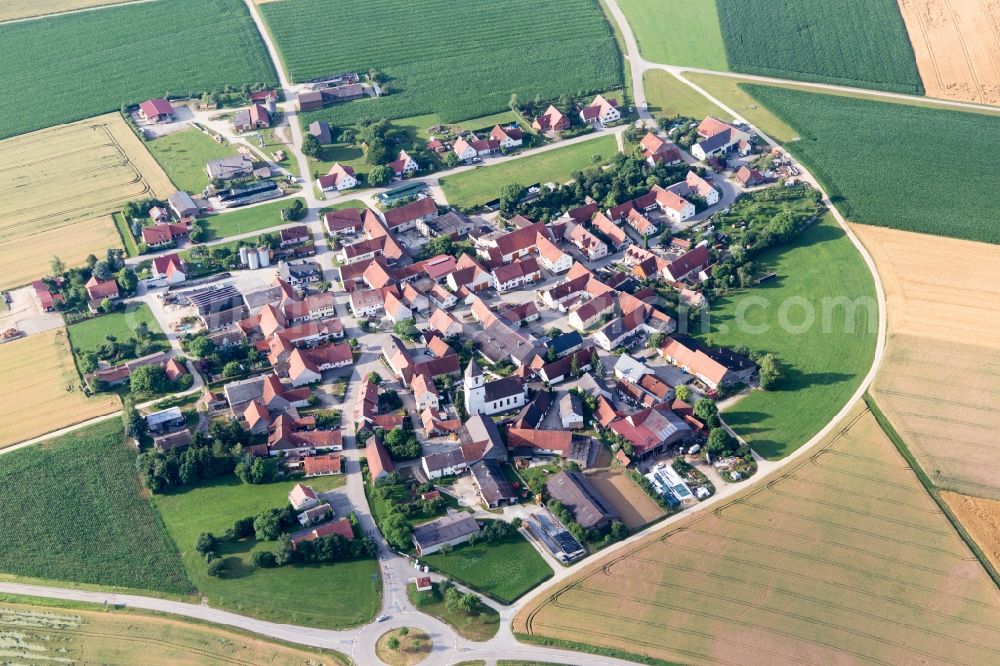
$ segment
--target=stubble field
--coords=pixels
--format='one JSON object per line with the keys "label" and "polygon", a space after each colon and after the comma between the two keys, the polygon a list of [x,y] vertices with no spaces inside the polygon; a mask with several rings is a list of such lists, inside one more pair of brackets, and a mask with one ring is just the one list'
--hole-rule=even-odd
{"label": "stubble field", "polygon": [[69,265],[80,263],[89,253],[102,254],[107,247],[121,247],[121,241],[108,215],[129,201],[151,197],[164,198],[175,191],[169,179],[118,113],[114,113],[5,140],[0,143],[0,264],[6,268],[0,275],[0,288],[16,286],[46,274],[51,257],[58,255]]}
{"label": "stubble field", "polygon": [[951,510],[972,536],[994,567],[1000,570],[1000,500],[992,500],[957,494],[949,491],[944,491],[940,494]]}
{"label": "stubble field", "polygon": [[916,58],[916,64],[928,96],[991,104],[1000,104],[1000,0],[897,0]]}
{"label": "stubble field", "polygon": [[672,662],[734,664],[899,663],[982,664],[1000,660],[1000,594],[862,403],[837,430],[807,458],[765,485],[744,493],[710,513],[703,513],[647,539],[617,555],[595,562],[551,593],[530,604],[515,617],[514,630],[542,638],[579,642]]}
{"label": "stubble field", "polygon": [[116,395],[104,394],[89,398],[84,395],[75,367],[65,330],[58,329],[0,345],[0,367],[3,379],[0,383],[0,404],[13,406],[11,417],[0,421],[0,449],[31,438],[99,416],[113,412],[121,407]]}
{"label": "stubble field", "polygon": [[81,605],[62,608],[55,605],[36,605],[23,598],[15,598],[11,601],[0,600],[0,637],[4,656],[15,663],[32,664],[48,662],[90,664],[142,664],[146,666],[212,666],[216,664],[268,664],[272,666],[326,666],[349,663],[345,656],[328,651],[317,651],[287,646],[212,626],[189,623],[167,617],[115,609],[110,611]]}
{"label": "stubble field", "polygon": [[663,516],[666,512],[659,506],[627,476],[620,470],[608,470],[589,475],[588,478],[598,491],[611,505],[619,514],[623,523],[630,529],[639,528]]}
{"label": "stubble field", "polygon": [[1000,271],[1000,247],[857,225],[854,229],[873,256],[886,291],[889,335],[886,358],[871,392],[932,481],[942,489],[1000,500],[1000,446],[995,435],[1000,426],[1000,286],[995,281]]}

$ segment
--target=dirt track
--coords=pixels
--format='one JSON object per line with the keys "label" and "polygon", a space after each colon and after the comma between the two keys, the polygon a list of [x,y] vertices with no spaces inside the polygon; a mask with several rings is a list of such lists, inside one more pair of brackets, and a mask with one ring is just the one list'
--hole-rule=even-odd
{"label": "dirt track", "polygon": [[897,0],[913,47],[918,68],[928,96],[949,99],[994,104],[1000,104],[1000,0]]}

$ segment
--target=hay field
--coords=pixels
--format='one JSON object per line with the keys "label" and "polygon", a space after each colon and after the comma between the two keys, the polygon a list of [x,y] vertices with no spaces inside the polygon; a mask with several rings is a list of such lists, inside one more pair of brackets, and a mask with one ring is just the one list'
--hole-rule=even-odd
{"label": "hay field", "polygon": [[666,512],[620,470],[607,470],[588,475],[587,477],[597,490],[612,506],[620,515],[623,523],[630,529],[639,528],[663,516]]}
{"label": "hay field", "polygon": [[596,562],[516,615],[513,630],[547,638],[579,642],[678,663],[758,664],[905,663],[970,664],[996,663],[1000,656],[1000,593],[862,403],[858,405],[844,423],[811,455],[765,485],[751,489],[709,513],[698,514],[620,554]]}
{"label": "hay field", "polygon": [[995,568],[1000,569],[1000,500],[991,500],[957,494],[945,490],[941,495],[951,510],[965,527],[983,551]]}
{"label": "hay field", "polygon": [[56,13],[86,9],[103,6],[126,3],[135,0],[4,0],[0,5],[0,22],[33,17],[38,17]]}
{"label": "hay field", "polygon": [[118,113],[114,113],[75,123],[52,128],[0,141],[0,265],[13,264],[17,270],[5,271],[0,280],[0,287],[16,286],[45,273],[52,256],[58,254],[70,265],[92,252],[100,254],[110,245],[120,247],[121,242],[113,226],[109,228],[106,216],[129,201],[149,197],[165,198],[175,190],[169,179]]}
{"label": "hay field", "polygon": [[190,623],[168,617],[115,609],[108,611],[84,605],[66,607],[22,603],[28,599],[18,597],[11,601],[0,601],[0,635],[3,639],[4,656],[16,663],[41,663],[50,661],[87,664],[123,664],[207,666],[218,664],[268,664],[274,666],[296,666],[304,664],[323,666],[348,663],[346,657],[337,653],[282,645],[245,634],[205,624]]}
{"label": "hay field", "polygon": [[927,95],[933,97],[1000,105],[1000,0],[897,0],[915,54],[917,67]]}
{"label": "hay field", "polygon": [[121,407],[115,394],[105,394],[88,399],[82,391],[65,330],[57,329],[0,345],[0,374],[4,378],[0,385],[0,404],[17,405],[16,417],[0,420],[0,448],[96,417],[114,412]]}
{"label": "hay field", "polygon": [[1000,500],[1000,444],[994,434],[1000,427],[1000,290],[995,278],[1000,272],[1000,246],[940,238],[856,224],[855,231],[872,254],[886,290],[889,334],[886,356],[871,393],[936,486],[959,493]]}

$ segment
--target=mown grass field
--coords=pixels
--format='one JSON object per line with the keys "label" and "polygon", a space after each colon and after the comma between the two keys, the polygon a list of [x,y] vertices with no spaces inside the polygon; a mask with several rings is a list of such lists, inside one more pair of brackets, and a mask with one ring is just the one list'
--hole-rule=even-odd
{"label": "mown grass field", "polygon": [[47,273],[51,257],[58,255],[70,266],[81,263],[89,253],[102,255],[108,247],[121,247],[121,241],[107,217],[128,201],[149,197],[165,198],[174,191],[172,184],[119,114],[115,113],[0,141],[0,225],[0,289],[27,283]]}
{"label": "mown grass field", "polygon": [[119,409],[120,403],[115,395],[101,394],[91,398],[86,397],[76,370],[65,330],[57,329],[0,345],[0,402],[14,407],[15,416],[0,421],[0,449]]}
{"label": "mown grass field", "polygon": [[656,63],[703,68],[724,71],[728,70],[726,55],[714,0],[617,0],[633,30],[643,58]]}
{"label": "mown grass field", "polygon": [[709,115],[725,120],[728,114],[698,92],[669,73],[662,70],[651,69],[646,71],[643,76],[645,92],[650,112],[659,116],[670,117],[681,115],[700,119]]}
{"label": "mown grass field", "polygon": [[161,166],[177,189],[199,194],[209,182],[205,164],[210,161],[239,154],[233,145],[220,144],[196,128],[192,128],[168,134],[148,141],[145,145]]}
{"label": "mown grass field", "polygon": [[230,212],[204,217],[207,234],[206,240],[210,241],[221,239],[231,235],[247,233],[287,223],[281,217],[281,209],[291,205],[291,200],[285,199],[252,207],[236,209]]}
{"label": "mown grass field", "polygon": [[251,635],[206,624],[187,622],[167,616],[139,613],[126,608],[104,608],[96,605],[76,604],[23,597],[0,598],[0,631],[14,640],[5,644],[5,657],[16,663],[28,664],[67,660],[77,663],[122,664],[212,666],[221,663],[265,663],[277,666],[298,666],[302,664],[348,664],[346,656],[327,650],[313,650],[272,642]]}
{"label": "mown grass field", "polygon": [[743,0],[715,0],[729,66],[732,70],[746,73],[923,95],[923,86],[917,69],[913,51],[896,0],[840,0],[834,3],[823,0],[802,0],[789,4]]}
{"label": "mown grass field", "polygon": [[595,165],[594,156],[601,156],[597,163],[607,163],[618,151],[616,138],[609,134],[600,137],[499,164],[475,168],[457,174],[441,177],[440,183],[450,205],[464,208],[481,205],[499,197],[501,188],[508,183],[517,182],[526,186],[536,183],[556,182],[561,183],[569,180],[571,172]]}
{"label": "mown grass field", "polygon": [[169,93],[176,95],[250,83],[274,83],[277,77],[247,8],[241,0],[173,0],[169,2],[139,3],[18,23],[0,24],[0,62],[4,62],[0,84],[11,93],[0,99],[0,138],[117,110],[124,103],[132,104]]}
{"label": "mown grass field", "polygon": [[[153,502],[172,538],[181,552],[181,558],[189,577],[212,605],[269,621],[334,629],[356,626],[371,621],[380,606],[381,583],[371,577],[379,572],[374,559],[318,565],[291,565],[273,569],[254,569],[251,563],[253,553],[260,550],[274,550],[277,543],[248,540],[223,545],[219,550],[228,570],[222,579],[207,575],[205,560],[194,550],[198,535],[205,530],[220,535],[237,519],[287,505],[289,492],[296,482],[287,481],[258,485],[245,485],[233,476],[174,493],[153,496]],[[327,490],[343,484],[343,477],[320,477],[306,482],[317,491]]]}
{"label": "mown grass field", "polygon": [[433,569],[453,578],[462,583],[505,604],[509,604],[553,575],[551,569],[534,548],[519,533],[515,538],[499,544],[480,543],[475,545],[463,544],[454,548],[449,554],[437,553],[419,558]]}
{"label": "mown grass field", "polygon": [[143,303],[136,305],[128,305],[125,310],[80,321],[68,326],[69,338],[74,351],[84,352],[93,350],[106,342],[106,337],[112,335],[120,342],[135,339],[135,328],[141,323],[145,323],[155,340],[162,342],[163,350],[169,347],[163,332],[148,306]]}
{"label": "mown grass field", "polygon": [[[259,5],[292,80],[298,82],[347,70],[363,73],[379,67],[391,81],[392,93],[380,99],[359,100],[308,115],[310,121],[322,116],[337,126],[353,124],[360,118],[399,118],[436,112],[447,123],[507,109],[511,92],[527,98],[612,89],[622,85],[622,61],[610,29],[595,0],[565,0],[556,11],[542,11],[529,0],[499,0],[487,3],[416,0],[404,3],[388,0],[345,0],[337,4],[337,15],[350,17],[352,26],[406,26],[406,39],[374,38],[371,30],[319,29],[331,21],[330,4],[321,0],[284,0]],[[516,25],[516,29],[502,28],[503,24]]]}
{"label": "mown grass field", "polygon": [[[821,220],[802,233],[796,242],[767,251],[755,260],[759,273],[777,272],[777,276],[764,283],[717,300],[711,310],[711,333],[700,335],[714,344],[774,353],[789,367],[784,380],[775,391],[754,391],[724,411],[724,419],[758,454],[769,459],[783,458],[810,439],[844,406],[870,368],[874,354],[878,322],[873,279],[860,255],[830,214],[826,214]],[[857,305],[851,316],[834,299],[845,298]],[[813,313],[813,323],[807,326],[809,313]]]}
{"label": "mown grass field", "polygon": [[120,419],[114,418],[47,442],[4,454],[0,476],[0,573],[28,577],[181,594],[194,592],[175,549],[146,498],[134,470],[135,451],[126,446]]}
{"label": "mown grass field", "polygon": [[[851,221],[956,238],[1000,243],[1000,192],[993,185],[999,162],[994,151],[982,149],[1000,140],[1000,119],[995,116],[882,102],[747,84],[744,89],[797,131],[802,138],[785,146],[822,181],[836,206]],[[944,170],[939,174],[926,171],[932,162]]]}
{"label": "mown grass field", "polygon": [[64,12],[122,3],[130,0],[5,0],[0,7],[0,22],[29,17],[38,17],[60,12]]}
{"label": "mown grass field", "polygon": [[748,490],[710,512],[702,511],[611,557],[599,559],[521,611],[514,620],[514,630],[540,638],[564,639],[676,663],[796,664],[807,663],[993,663],[1000,655],[1000,599],[995,586],[863,404],[815,451],[767,484]]}
{"label": "mown grass field", "polygon": [[[431,592],[417,592],[415,584],[411,583],[407,585],[407,596],[419,611],[440,619],[451,626],[464,638],[475,641],[487,641],[495,636],[499,628],[500,618],[496,610],[484,604],[485,611],[476,616],[470,616],[463,612],[455,613],[450,612],[443,598],[434,601]],[[435,591],[440,594],[440,584],[434,583]]]}

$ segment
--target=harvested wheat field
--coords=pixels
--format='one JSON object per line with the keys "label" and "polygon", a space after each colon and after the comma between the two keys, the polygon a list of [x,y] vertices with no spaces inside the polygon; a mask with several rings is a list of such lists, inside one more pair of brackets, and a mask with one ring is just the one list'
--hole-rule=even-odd
{"label": "harvested wheat field", "polygon": [[898,0],[899,5],[915,55],[918,69],[927,95],[933,97],[991,104],[1000,104],[1000,0]]}
{"label": "harvested wheat field", "polygon": [[623,523],[630,529],[636,529],[663,516],[666,512],[659,506],[640,488],[620,470],[609,470],[587,475],[587,477],[599,492],[619,514]]}
{"label": "harvested wheat field", "polygon": [[32,237],[31,243],[40,251],[27,251],[22,239],[0,244],[0,261],[4,262],[4,270],[0,275],[0,290],[26,284],[48,272],[51,257],[58,256],[67,266],[82,265],[89,254],[102,255],[104,250],[110,247],[121,247],[121,239],[112,217],[108,215],[96,219],[75,223],[62,228],[44,231]]}
{"label": "harvested wheat field", "polygon": [[711,512],[700,513],[614,556],[600,560],[523,609],[515,618],[514,631],[597,646],[679,663],[760,664],[903,663],[982,664],[1000,661],[1000,593],[863,404],[858,404],[836,433],[832,434],[811,455],[765,485],[754,487]]}
{"label": "harvested wheat field", "polygon": [[113,394],[104,394],[91,398],[86,397],[82,389],[64,329],[57,329],[0,345],[0,372],[4,380],[0,383],[0,404],[16,406],[15,417],[0,420],[0,449],[4,447],[99,416],[112,413],[120,408],[119,399]]}
{"label": "harvested wheat field", "polygon": [[964,494],[1000,499],[1000,442],[994,434],[1000,426],[1000,296],[996,276],[1000,274],[1000,246],[928,236],[883,228],[855,225],[854,230],[872,254],[886,290],[889,334],[885,358],[871,392],[930,478],[939,487]]}
{"label": "harvested wheat field", "polygon": [[[166,175],[119,114],[113,113],[0,141],[0,266],[12,258],[22,262],[33,260],[37,262],[30,277],[36,277],[45,271],[53,255],[65,245],[65,236],[79,240],[78,256],[103,252],[109,245],[106,233],[93,234],[89,228],[96,225],[104,232],[107,215],[118,210],[126,202],[149,197],[165,198],[175,191]],[[1,288],[25,283],[25,278],[3,275]],[[120,246],[121,241],[116,236],[112,245]]]}
{"label": "harvested wheat field", "polygon": [[4,0],[0,5],[0,22],[33,17],[38,17],[57,13],[98,7],[135,1],[136,0]]}
{"label": "harvested wheat field", "polygon": [[996,569],[1000,569],[1000,500],[991,500],[957,494],[944,490],[941,495],[951,510],[966,528]]}

